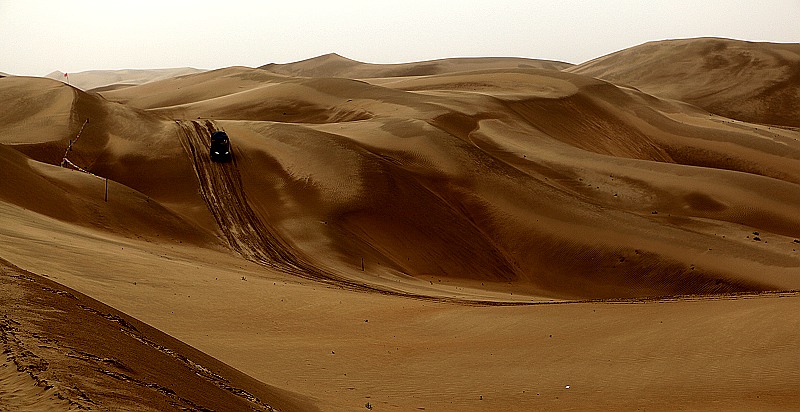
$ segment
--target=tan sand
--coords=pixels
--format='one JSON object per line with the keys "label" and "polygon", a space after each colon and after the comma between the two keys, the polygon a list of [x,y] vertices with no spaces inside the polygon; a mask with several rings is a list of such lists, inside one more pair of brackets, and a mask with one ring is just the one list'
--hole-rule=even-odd
{"label": "tan sand", "polygon": [[[613,297],[725,291],[797,288],[795,280],[784,268],[798,265],[793,241],[799,225],[792,208],[800,198],[795,188],[800,167],[795,131],[729,122],[694,108],[575,75],[536,69],[484,71],[379,82],[379,86],[345,79],[302,79],[277,77],[237,68],[201,74],[204,81],[190,77],[163,84],[161,95],[199,95],[202,100],[178,104],[167,98],[159,108],[150,90],[160,84],[145,86],[144,100],[135,100],[136,87],[105,94],[160,114],[182,118],[212,117],[215,123],[196,122],[200,127],[223,128],[238,136],[236,173],[247,191],[249,206],[308,255],[327,258],[321,265],[351,272],[360,270],[361,258],[383,272],[477,280],[495,284],[511,282],[533,295],[561,297]],[[758,231],[767,243],[751,240]],[[211,90],[213,94],[199,94],[192,90]]]}
{"label": "tan sand", "polygon": [[12,359],[4,356],[0,369],[0,411],[18,411],[22,412],[39,411],[61,411],[68,410],[69,404],[64,400],[58,399],[53,388],[46,389],[37,385],[36,380],[26,373],[18,371]]}
{"label": "tan sand", "polygon": [[[552,304],[527,307],[476,307],[349,291],[279,274],[224,254],[184,247],[120,239],[99,239],[88,232],[67,233],[62,223],[44,220],[42,229],[30,228],[13,237],[2,237],[3,248],[16,260],[55,280],[86,290],[211,355],[270,385],[310,396],[322,410],[359,410],[368,402],[375,407],[404,410],[433,410],[628,409],[634,407],[663,410],[686,409],[723,410],[792,409],[797,399],[798,362],[794,352],[800,338],[796,318],[800,296],[794,293],[701,298],[686,297],[646,302]],[[52,258],[45,260],[27,260],[26,244]]]}
{"label": "tan sand", "polygon": [[[799,402],[796,312],[800,303],[800,214],[800,131],[721,117],[689,104],[581,75],[499,59],[437,62],[435,71],[414,75],[415,66],[383,67],[324,56],[269,70],[234,67],[90,94],[49,79],[2,77],[0,122],[11,130],[0,138],[0,159],[6,179],[0,180],[0,257],[29,273],[41,275],[125,312],[270,386],[272,398],[287,410],[358,410],[364,408],[406,410],[659,409],[790,409]],[[231,136],[234,160],[227,164],[213,164],[207,157],[209,133],[222,128]],[[90,121],[68,157],[101,178],[55,167],[87,117]],[[109,178],[109,199],[105,201],[104,178]]]}
{"label": "tan sand", "polygon": [[800,127],[797,114],[800,109],[800,43],[759,43],[717,38],[704,38],[651,42],[592,60],[564,70],[606,80],[613,83],[634,86],[645,92],[692,103],[714,113],[736,119],[752,122]]}
{"label": "tan sand", "polygon": [[70,73],[65,77],[63,72],[57,71],[49,74],[45,77],[64,82],[82,90],[93,92],[112,89],[110,90],[157,81],[202,72],[203,70],[185,67],[183,68],[149,69],[94,70],[80,72]]}
{"label": "tan sand", "polygon": [[395,64],[374,64],[359,62],[334,53],[324,55],[294,63],[282,64],[267,64],[259,68],[275,73],[289,76],[304,77],[332,77],[356,79],[391,77],[407,77],[426,76],[457,72],[489,69],[494,70],[512,68],[535,68],[555,70],[561,70],[571,67],[572,64],[557,61],[521,58],[493,58],[489,57],[471,58],[454,58]]}
{"label": "tan sand", "polygon": [[3,316],[0,325],[5,361],[0,371],[0,379],[3,396],[0,406],[5,410],[90,410],[101,406],[104,410],[155,411],[172,409],[266,411],[274,409],[313,410],[313,406],[301,397],[265,385],[132,318],[75,291],[2,261],[0,265],[0,288],[4,297]]}

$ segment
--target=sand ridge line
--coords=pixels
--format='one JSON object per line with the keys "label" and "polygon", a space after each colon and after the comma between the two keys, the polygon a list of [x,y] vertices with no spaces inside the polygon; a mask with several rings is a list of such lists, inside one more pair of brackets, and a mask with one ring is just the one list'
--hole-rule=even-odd
{"label": "sand ridge line", "polygon": [[[146,376],[136,365],[130,365],[115,356],[97,356],[90,347],[79,348],[61,340],[57,331],[46,329],[37,333],[25,319],[14,320],[15,313],[11,311],[0,318],[0,342],[4,348],[3,352],[18,372],[26,372],[44,390],[54,392],[51,396],[67,402],[73,407],[80,409],[93,409],[105,403],[87,395],[87,388],[71,379],[63,380],[63,364],[67,358],[82,361],[89,369],[123,383],[135,385],[147,391],[154,390],[170,400],[171,405],[190,410],[210,410],[191,398],[180,394],[180,388],[172,388]],[[85,311],[90,318],[98,317],[119,325],[112,328],[142,345],[169,357],[191,370],[193,374],[235,397],[240,398],[249,405],[248,410],[271,411],[276,409],[247,390],[236,386],[228,379],[184,355],[158,343],[124,317],[116,314],[61,288],[58,284],[46,285],[47,281],[0,258],[0,274],[11,282],[0,280],[4,284],[28,284],[30,289],[43,291],[45,295],[27,296],[28,292],[23,292],[22,298],[34,302],[45,301],[45,309],[33,303],[19,310],[46,314],[53,311],[66,312]],[[58,299],[47,298],[48,294],[59,295]],[[105,337],[114,341],[116,337]]]}
{"label": "sand ridge line", "polygon": [[[195,371],[195,374],[211,382],[218,387],[233,394],[234,395],[245,399],[266,411],[274,411],[273,407],[263,402],[256,396],[243,389],[232,386],[230,382],[222,376],[182,355],[149,339],[137,331],[131,324],[130,326],[133,330],[120,329],[122,332],[136,340],[169,356],[176,359],[191,369]],[[117,374],[121,378],[127,378],[137,384],[143,383],[123,374]],[[160,393],[164,390],[168,391],[175,395],[169,388],[159,388]],[[152,388],[154,384],[144,384]],[[104,315],[104,317],[112,316],[114,315]],[[108,375],[116,378],[116,375]]]}
{"label": "sand ridge line", "polygon": [[214,122],[207,120],[202,124],[196,121],[176,121],[181,141],[192,160],[200,187],[200,192],[221,231],[232,249],[246,259],[258,264],[306,279],[356,291],[371,292],[424,300],[481,306],[499,306],[526,304],[527,303],[483,300],[474,300],[426,295],[394,290],[352,280],[324,269],[314,266],[307,257],[301,255],[284,241],[275,229],[258,217],[250,206],[245,193],[237,165],[235,148],[230,163],[213,163],[206,153],[210,148],[210,135],[218,129]]}
{"label": "sand ridge line", "polygon": [[543,302],[537,304],[564,304],[587,303],[622,304],[661,303],[701,301],[728,300],[750,299],[761,298],[776,298],[795,297],[800,296],[800,290],[775,290],[777,291],[739,292],[718,293],[704,294],[693,294],[671,295],[647,297],[620,298],[574,300]]}
{"label": "sand ridge line", "polygon": [[548,301],[536,301],[472,299],[421,294],[387,288],[353,280],[316,266],[305,256],[293,248],[279,235],[278,231],[257,215],[250,205],[245,192],[236,160],[236,149],[230,163],[213,163],[206,153],[210,148],[210,134],[219,129],[213,121],[205,120],[202,124],[197,121],[176,121],[182,143],[191,157],[200,186],[200,192],[219,227],[232,249],[246,259],[258,264],[306,279],[355,291],[372,292],[421,300],[472,306],[521,306],[549,304],[590,303],[646,303],[691,300],[738,299],[762,296],[771,296],[776,293],[796,293],[792,291],[768,292],[739,292],[708,294],[674,295],[631,298],[592,299]]}

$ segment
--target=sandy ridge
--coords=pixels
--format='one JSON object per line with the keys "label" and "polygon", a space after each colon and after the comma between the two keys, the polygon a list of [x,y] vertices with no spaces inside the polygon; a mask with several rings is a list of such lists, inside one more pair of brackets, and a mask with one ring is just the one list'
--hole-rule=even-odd
{"label": "sandy ridge", "polygon": [[364,63],[341,56],[335,53],[331,53],[292,63],[262,65],[259,69],[287,76],[316,77],[335,77],[355,79],[426,76],[463,71],[490,69],[517,68],[538,68],[550,70],[561,70],[574,66],[569,63],[549,60],[508,57],[491,57],[449,58],[407,63],[389,64]]}
{"label": "sandy ridge", "polygon": [[[53,399],[66,402],[71,409],[152,410],[175,409],[273,411],[274,407],[262,400],[264,396],[272,397],[259,382],[247,379],[225,365],[172,339],[150,327],[77,292],[19,268],[0,258],[0,287],[4,301],[0,323],[0,339],[3,345],[3,352],[19,373],[26,373]],[[291,402],[279,408],[294,409]],[[40,407],[50,402],[43,400]]]}
{"label": "sandy ridge", "polygon": [[210,161],[205,153],[209,150],[210,134],[219,129],[214,122],[207,120],[202,124],[196,121],[176,121],[183,142],[194,163],[203,198],[232,249],[247,259],[259,264],[303,278],[352,290],[402,296],[410,298],[479,306],[512,305],[526,304],[522,302],[514,301],[475,300],[422,294],[390,288],[351,279],[333,272],[312,262],[290,246],[271,228],[252,211],[242,189],[242,183],[236,165],[236,149],[231,164],[216,164]]}
{"label": "sandy ridge", "polygon": [[242,188],[235,156],[230,164],[214,164],[205,155],[209,148],[210,134],[220,128],[212,121],[206,120],[202,124],[196,121],[186,122],[176,122],[181,128],[187,151],[192,156],[203,195],[211,212],[215,215],[219,227],[234,250],[251,261],[301,277],[324,283],[330,283],[349,289],[394,295],[473,306],[503,306],[580,303],[621,303],[654,302],[677,300],[700,300],[733,299],[798,293],[791,290],[751,292],[746,291],[715,293],[703,293],[646,297],[544,301],[536,300],[531,302],[517,301],[475,300],[433,296],[389,289],[356,281],[327,271],[299,256],[298,251],[291,248],[274,229],[268,228],[260,218],[251,210]]}
{"label": "sandy ridge", "polygon": [[633,86],[645,92],[694,104],[713,113],[740,120],[757,123],[798,127],[796,114],[800,108],[800,43],[779,43],[751,42],[720,38],[693,38],[650,42],[623,50],[565,69],[569,72],[582,74],[606,80],[617,84]]}

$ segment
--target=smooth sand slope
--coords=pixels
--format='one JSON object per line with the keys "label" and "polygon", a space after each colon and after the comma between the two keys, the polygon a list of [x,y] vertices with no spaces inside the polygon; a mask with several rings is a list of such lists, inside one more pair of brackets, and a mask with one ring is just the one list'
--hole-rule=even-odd
{"label": "smooth sand slope", "polygon": [[630,85],[648,93],[684,101],[697,105],[711,112],[728,117],[745,121],[799,127],[800,123],[800,56],[800,43],[759,43],[717,38],[703,38],[653,42],[630,48],[566,69],[567,71],[603,79],[614,83]]}
{"label": "smooth sand slope", "polygon": [[[6,132],[0,140],[0,160],[9,177],[0,182],[0,257],[25,271],[46,276],[137,318],[275,388],[274,397],[287,410],[308,408],[308,401],[323,410],[484,410],[672,408],[731,409],[789,409],[798,402],[797,324],[800,254],[800,147],[798,130],[730,120],[691,105],[555,68],[521,67],[517,60],[449,61],[434,74],[367,65],[330,55],[268,70],[234,67],[90,94],[49,79],[10,77],[0,79],[0,119]],[[207,159],[209,133],[223,128],[231,136],[234,160],[217,165]],[[88,117],[88,122],[68,158],[102,178],[54,166]],[[109,199],[104,201],[104,177],[109,179]]]}

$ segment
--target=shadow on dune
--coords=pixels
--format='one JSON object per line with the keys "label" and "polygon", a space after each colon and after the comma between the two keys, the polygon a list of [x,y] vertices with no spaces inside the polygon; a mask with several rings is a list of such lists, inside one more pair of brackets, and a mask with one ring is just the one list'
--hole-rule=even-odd
{"label": "shadow on dune", "polygon": [[[154,202],[201,243],[227,246],[241,255],[293,273],[360,289],[406,293],[403,284],[387,289],[385,279],[446,279],[483,283],[485,288],[509,284],[533,295],[570,298],[634,297],[694,293],[719,293],[797,288],[797,282],[782,274],[799,263],[791,248],[800,222],[790,211],[800,198],[796,185],[800,164],[797,131],[734,123],[689,105],[575,74],[540,68],[519,68],[519,62],[502,61],[496,70],[485,68],[491,61],[470,61],[479,71],[445,70],[439,74],[357,81],[339,78],[303,78],[237,67],[89,94],[33,79],[6,83],[6,93],[40,93],[28,108],[27,126],[15,110],[6,119],[23,138],[6,142],[35,161],[54,163],[83,118],[92,119],[72,157],[91,171],[133,189]],[[224,128],[231,137],[236,162],[217,167],[232,179],[215,181],[204,157],[208,126]],[[378,76],[387,68],[352,63],[329,66],[321,59],[298,63],[290,68],[318,75],[351,69]],[[66,123],[50,125],[51,136],[42,140],[30,120],[60,111],[68,116]],[[265,233],[242,244],[236,233]],[[759,231],[768,242],[754,243],[749,233]],[[106,228],[123,232],[121,221]],[[248,212],[231,221],[239,209]],[[52,94],[62,97],[54,107]]]}

